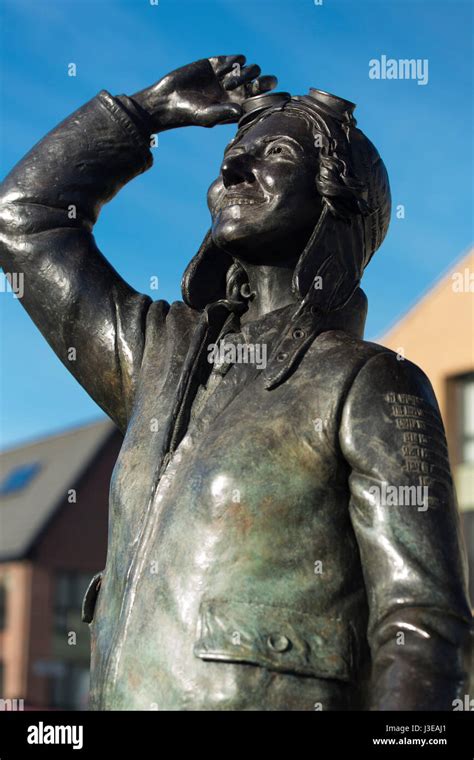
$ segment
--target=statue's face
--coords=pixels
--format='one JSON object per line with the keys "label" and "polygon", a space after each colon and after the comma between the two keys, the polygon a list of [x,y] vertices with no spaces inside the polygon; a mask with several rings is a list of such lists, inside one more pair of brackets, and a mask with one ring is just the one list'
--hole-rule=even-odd
{"label": "statue's face", "polygon": [[226,151],[219,176],[208,190],[208,203],[212,218],[212,237],[216,245],[238,258],[256,263],[271,260],[281,260],[289,250],[305,243],[313,230],[321,211],[321,203],[315,184],[317,169],[317,151],[311,131],[303,119],[276,112],[249,129],[240,140]]}

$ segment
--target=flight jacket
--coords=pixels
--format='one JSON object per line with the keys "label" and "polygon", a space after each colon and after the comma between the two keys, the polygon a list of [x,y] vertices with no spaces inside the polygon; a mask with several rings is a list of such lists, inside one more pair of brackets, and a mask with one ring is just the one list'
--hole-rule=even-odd
{"label": "flight jacket", "polygon": [[[129,287],[98,250],[92,231],[100,210],[126,183],[152,166],[148,125],[131,100],[101,92],[51,131],[13,168],[1,188],[1,258],[5,272],[24,273],[23,305],[64,364],[126,436],[111,480],[108,553],[104,571],[92,581],[84,602],[84,618],[91,627],[91,705],[93,709],[176,710],[309,710],[352,709],[401,710],[452,709],[453,700],[465,695],[471,615],[466,592],[466,569],[443,425],[431,385],[421,369],[386,348],[362,340],[364,300],[360,290],[347,308],[325,316],[309,305],[295,316],[292,304],[245,325],[226,298],[198,311],[181,302],[154,301]],[[236,361],[211,367],[207,360],[209,345],[219,341],[266,346],[266,367]]]}

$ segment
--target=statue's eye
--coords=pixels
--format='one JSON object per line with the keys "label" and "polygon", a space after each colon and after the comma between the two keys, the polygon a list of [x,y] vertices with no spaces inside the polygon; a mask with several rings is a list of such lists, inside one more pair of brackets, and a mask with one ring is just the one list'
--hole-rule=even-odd
{"label": "statue's eye", "polygon": [[281,143],[277,144],[269,145],[266,150],[265,153],[266,156],[273,155],[280,155],[289,156],[293,155],[292,150],[286,145]]}

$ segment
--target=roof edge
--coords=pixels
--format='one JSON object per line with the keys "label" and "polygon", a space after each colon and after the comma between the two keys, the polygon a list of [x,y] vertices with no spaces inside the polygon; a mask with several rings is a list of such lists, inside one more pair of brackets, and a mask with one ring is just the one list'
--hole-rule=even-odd
{"label": "roof edge", "polygon": [[457,257],[452,263],[427,286],[410,306],[390,323],[388,327],[382,332],[377,334],[372,340],[372,342],[379,342],[387,336],[403,321],[408,318],[411,313],[420,306],[423,301],[438,287],[457,266],[461,265],[463,261],[468,259],[474,252],[474,244],[471,244],[464,249],[462,254]]}

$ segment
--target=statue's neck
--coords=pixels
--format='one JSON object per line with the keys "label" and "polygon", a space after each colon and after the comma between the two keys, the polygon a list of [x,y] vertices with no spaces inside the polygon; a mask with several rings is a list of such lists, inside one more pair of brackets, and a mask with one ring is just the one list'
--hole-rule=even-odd
{"label": "statue's neck", "polygon": [[248,309],[241,317],[242,324],[252,321],[296,301],[292,291],[292,280],[295,263],[280,265],[282,266],[255,264],[250,264],[246,262],[241,262],[249,281],[251,296]]}
{"label": "statue's neck", "polygon": [[311,227],[295,233],[291,239],[283,238],[274,246],[264,248],[259,251],[253,250],[253,261],[247,261],[250,256],[243,258],[234,254],[235,258],[246,272],[252,295],[249,302],[249,309],[241,316],[241,323],[246,323],[257,319],[271,312],[284,307],[299,300],[293,294],[292,284],[294,272],[301,255],[305,249],[313,231]]}

